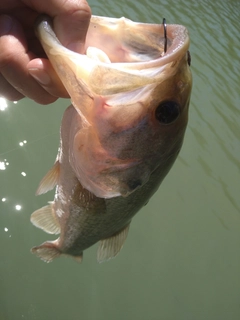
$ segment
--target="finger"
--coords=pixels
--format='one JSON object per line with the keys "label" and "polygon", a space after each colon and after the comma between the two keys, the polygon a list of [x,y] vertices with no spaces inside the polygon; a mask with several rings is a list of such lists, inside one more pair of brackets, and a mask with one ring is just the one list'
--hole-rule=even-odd
{"label": "finger", "polygon": [[46,13],[47,14],[54,18],[54,29],[60,41],[63,45],[76,52],[83,53],[85,40],[88,27],[91,15],[91,10],[86,0],[53,0],[49,1],[29,0],[23,0],[27,5],[38,12]]}
{"label": "finger", "polygon": [[[20,25],[17,21],[5,15],[0,17],[0,73],[11,86],[21,94],[30,98],[39,103],[44,104],[53,103],[57,98],[52,96],[28,73],[27,65],[34,57],[32,53],[28,53],[27,44]],[[3,89],[0,88],[1,94],[5,96]],[[8,88],[8,93],[10,91],[9,86]]]}
{"label": "finger", "polygon": [[61,81],[55,72],[49,60],[37,58],[30,61],[27,66],[29,73],[33,76],[35,80],[39,82],[42,87],[49,93],[54,96],[59,97],[65,98],[69,98],[69,96],[66,90]]}

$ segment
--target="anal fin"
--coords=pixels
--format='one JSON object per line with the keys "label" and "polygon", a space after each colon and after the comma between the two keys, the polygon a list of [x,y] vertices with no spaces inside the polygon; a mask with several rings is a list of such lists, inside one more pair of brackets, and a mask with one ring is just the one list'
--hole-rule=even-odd
{"label": "anal fin", "polygon": [[101,240],[99,244],[97,255],[97,259],[99,263],[103,262],[115,257],[120,251],[121,250],[126,239],[128,234],[130,223],[128,225],[112,236],[108,238]]}
{"label": "anal fin", "polygon": [[61,230],[59,222],[54,209],[53,207],[53,203],[50,203],[50,204],[39,209],[33,212],[31,216],[30,220],[32,224],[50,234],[59,234]]}
{"label": "anal fin", "polygon": [[51,262],[52,262],[52,260],[60,256],[61,254],[61,253],[57,246],[58,246],[58,240],[54,240],[56,241],[49,241],[45,242],[39,246],[33,247],[31,250],[31,252],[35,254],[44,261],[48,263]]}
{"label": "anal fin", "polygon": [[60,164],[58,160],[57,160],[53,166],[42,179],[36,192],[36,196],[37,195],[43,194],[51,190],[57,185],[60,173]]}
{"label": "anal fin", "polygon": [[81,263],[83,259],[83,254],[80,255],[76,256],[73,257],[73,258],[76,262]]}

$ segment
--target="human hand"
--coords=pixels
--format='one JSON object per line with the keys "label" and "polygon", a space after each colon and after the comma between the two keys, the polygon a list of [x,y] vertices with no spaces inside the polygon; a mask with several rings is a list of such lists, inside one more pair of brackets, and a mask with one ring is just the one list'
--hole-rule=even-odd
{"label": "human hand", "polygon": [[69,97],[60,80],[53,69],[49,61],[46,57],[40,44],[34,33],[34,23],[37,16],[42,13],[48,14],[53,19],[54,29],[61,43],[65,46],[74,51],[81,53],[84,47],[85,39],[91,15],[91,11],[86,0],[27,0],[0,0],[0,95],[11,101],[18,101],[24,97],[28,97],[40,104],[48,104],[53,102],[60,97]]}

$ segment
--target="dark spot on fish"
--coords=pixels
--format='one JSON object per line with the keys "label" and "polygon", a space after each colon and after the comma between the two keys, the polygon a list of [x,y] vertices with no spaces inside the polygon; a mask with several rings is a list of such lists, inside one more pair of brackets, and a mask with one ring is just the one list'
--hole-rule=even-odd
{"label": "dark spot on fish", "polygon": [[175,121],[178,117],[180,113],[180,108],[178,104],[174,101],[163,101],[165,102],[161,102],[156,109],[155,114],[157,120],[162,124],[169,124]]}

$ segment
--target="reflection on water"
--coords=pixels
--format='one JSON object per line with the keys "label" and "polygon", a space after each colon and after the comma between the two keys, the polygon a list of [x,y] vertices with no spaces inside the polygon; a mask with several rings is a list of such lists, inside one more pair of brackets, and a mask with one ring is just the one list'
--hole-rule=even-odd
{"label": "reflection on water", "polygon": [[0,111],[4,111],[8,106],[7,101],[5,98],[0,97]]}
{"label": "reflection on water", "polygon": [[179,158],[157,193],[136,217],[121,255],[108,263],[97,265],[96,260],[96,246],[86,251],[83,263],[79,265],[70,259],[59,259],[47,265],[29,253],[31,247],[44,241],[46,236],[30,224],[29,218],[31,213],[53,198],[52,193],[35,198],[38,183],[54,162],[59,140],[58,132],[63,111],[69,103],[65,99],[49,106],[40,106],[26,99],[15,104],[0,99],[0,234],[1,251],[0,270],[1,281],[0,300],[0,319],[61,319],[90,319],[184,320],[188,319],[203,320],[238,320],[240,316],[240,252],[240,202],[239,193],[240,185],[239,72],[240,51],[239,44],[239,23],[240,1],[234,1],[144,1],[94,1],[90,2],[94,14],[119,17],[125,16],[138,21],[160,23],[165,16],[168,23],[178,23],[186,25],[190,31],[193,79],[194,79],[189,121],[185,142]]}

